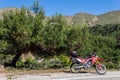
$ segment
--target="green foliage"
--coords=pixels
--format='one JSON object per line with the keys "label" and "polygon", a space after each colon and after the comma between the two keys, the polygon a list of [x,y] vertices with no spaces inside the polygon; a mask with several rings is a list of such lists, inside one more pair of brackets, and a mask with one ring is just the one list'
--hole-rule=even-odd
{"label": "green foliage", "polygon": [[16,64],[16,67],[19,68],[20,66],[20,68],[24,67],[24,62],[19,59]]}
{"label": "green foliage", "polygon": [[119,59],[117,67],[118,70],[120,70],[120,59]]}
{"label": "green foliage", "polygon": [[102,26],[103,25],[98,25],[94,27],[90,28],[90,33],[94,36],[90,37],[92,38],[92,45],[97,49],[99,56],[103,58],[105,60],[105,64],[106,63],[108,68],[110,69],[115,68],[115,70],[118,66],[120,56],[118,55],[120,55],[119,46],[119,35],[118,37],[120,29],[120,25],[118,24],[109,24]]}
{"label": "green foliage", "polygon": [[67,36],[67,45],[69,49],[71,49],[76,50],[81,48],[81,47],[85,49],[86,49],[86,45],[84,44],[87,44],[89,36],[87,25],[83,24],[85,25],[73,26],[71,26],[69,30],[69,32]]}
{"label": "green foliage", "polygon": [[94,34],[95,35],[109,36],[113,36],[116,37],[114,36],[120,32],[120,24],[107,24],[103,26],[101,25],[97,25],[90,28],[90,33]]}
{"label": "green foliage", "polygon": [[37,62],[37,60],[32,60],[31,58],[27,58],[25,62],[21,61],[21,59],[18,60],[16,64],[17,69],[18,68],[31,69],[33,70],[38,69],[42,69],[44,67],[42,65]]}
{"label": "green foliage", "polygon": [[58,69],[63,68],[67,66],[69,66],[69,61],[68,57],[64,55],[59,55],[61,56],[55,56],[50,58],[46,58],[40,63],[37,62],[37,60],[32,60],[31,58],[27,58],[25,62],[21,61],[21,59],[18,60],[16,64],[17,69],[18,68],[31,69]]}
{"label": "green foliage", "polygon": [[47,59],[46,59],[39,64],[42,66],[42,69],[57,69],[62,68],[62,64],[60,60],[60,59],[55,56]]}
{"label": "green foliage", "polygon": [[57,14],[55,15],[50,18],[48,18],[48,22],[46,23],[45,30],[43,34],[44,38],[44,45],[43,45],[46,50],[47,53],[51,55],[58,54],[65,49],[66,45],[67,46],[65,42],[66,42],[67,38],[67,33],[68,31],[66,23],[64,19],[63,17],[62,19],[62,15],[59,15]]}
{"label": "green foliage", "polygon": [[39,69],[40,68],[38,63],[35,61],[31,61],[27,60],[29,61],[24,62],[24,68],[31,69]]}
{"label": "green foliage", "polygon": [[5,35],[5,39],[8,43],[10,45],[9,48],[12,47],[16,48],[16,50],[21,49],[25,49],[29,48],[30,38],[32,32],[31,28],[32,29],[31,27],[33,19],[32,20],[32,16],[30,16],[30,14],[29,10],[28,10],[23,7],[22,9],[21,7],[21,10],[12,11],[7,14],[8,13],[4,14],[3,24],[3,26],[4,24],[3,29],[7,30],[6,34],[3,35],[3,36]]}
{"label": "green foliage", "polygon": [[31,7],[32,11],[35,13],[39,13],[40,9],[42,9],[39,5],[39,1],[35,1]]}
{"label": "green foliage", "polygon": [[39,64],[43,67],[40,69],[58,69],[63,68],[67,66],[69,66],[69,61],[68,57],[64,55],[59,55],[61,56],[56,56],[46,59]]}
{"label": "green foliage", "polygon": [[8,54],[0,54],[0,64],[8,63],[12,60],[14,56],[10,54],[6,55]]}
{"label": "green foliage", "polygon": [[6,33],[7,31],[8,30],[3,27],[3,22],[4,21],[0,20],[0,46],[1,44],[0,49],[5,49],[9,46],[6,40],[5,40],[7,35]]}
{"label": "green foliage", "polygon": [[[43,9],[39,6],[39,2],[35,2],[34,4],[37,8],[38,7],[39,10],[37,10],[37,14],[36,15],[35,13],[35,17],[33,19],[32,34],[31,39],[32,44],[38,47],[40,46],[41,48],[43,44],[44,45],[43,33],[44,31],[45,23],[44,19],[45,21],[45,14]],[[36,13],[36,10],[35,12]]]}
{"label": "green foliage", "polygon": [[48,62],[49,68],[57,69],[55,68],[61,68],[61,63],[59,59],[50,59],[49,64]]}
{"label": "green foliage", "polygon": [[[34,44],[36,47],[36,40],[39,41],[40,41],[41,35],[40,36],[41,27],[39,26],[43,25],[40,23],[43,23],[44,14],[43,10],[39,10],[39,11],[35,16],[31,13],[32,12],[24,7],[23,7],[19,10],[17,9],[13,11],[11,10],[10,12],[6,13],[3,15],[3,19],[0,23],[1,27],[0,28],[0,33],[3,33],[1,34],[0,35],[1,39],[0,40],[2,49],[8,50],[12,51],[15,55],[17,54],[21,54],[30,50],[34,48]],[[14,58],[13,60],[18,60]],[[17,61],[12,61],[15,62]]]}
{"label": "green foliage", "polygon": [[67,40],[67,44],[69,49],[73,49],[73,50],[80,47],[81,45],[81,41],[80,36],[81,38],[81,27],[79,26],[74,26],[72,27],[71,25],[70,30],[67,37],[68,37]]}
{"label": "green foliage", "polygon": [[57,56],[57,57],[61,62],[62,67],[69,66],[70,65],[69,58],[65,55],[61,54],[63,55]]}
{"label": "green foliage", "polygon": [[116,68],[118,65],[111,62],[105,62],[107,63],[103,63],[106,65],[107,69],[118,69]]}

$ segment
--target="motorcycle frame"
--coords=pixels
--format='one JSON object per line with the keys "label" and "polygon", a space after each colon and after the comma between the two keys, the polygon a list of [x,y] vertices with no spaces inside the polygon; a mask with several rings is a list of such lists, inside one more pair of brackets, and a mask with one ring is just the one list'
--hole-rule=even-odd
{"label": "motorcycle frame", "polygon": [[100,65],[100,62],[103,62],[103,59],[99,58],[95,56],[91,56],[90,58],[85,59],[81,58],[77,58],[77,62],[78,61],[83,64],[85,64],[89,61],[92,61],[92,64],[90,65],[95,65],[96,64]]}

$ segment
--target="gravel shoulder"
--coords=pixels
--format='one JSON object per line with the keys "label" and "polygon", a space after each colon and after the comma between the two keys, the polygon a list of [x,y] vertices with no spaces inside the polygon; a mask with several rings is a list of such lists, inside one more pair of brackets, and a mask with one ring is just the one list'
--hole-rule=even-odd
{"label": "gravel shoulder", "polygon": [[22,71],[20,72],[16,71],[7,73],[0,73],[0,80],[89,80],[87,79],[92,80],[120,80],[120,71],[109,71],[104,75],[99,75],[94,71],[90,71],[78,73],[71,73],[68,71],[59,71],[57,72],[53,70],[53,72],[46,71],[48,72],[44,73],[46,72],[43,73],[35,70],[36,71],[26,71],[28,72],[24,71],[26,72]]}

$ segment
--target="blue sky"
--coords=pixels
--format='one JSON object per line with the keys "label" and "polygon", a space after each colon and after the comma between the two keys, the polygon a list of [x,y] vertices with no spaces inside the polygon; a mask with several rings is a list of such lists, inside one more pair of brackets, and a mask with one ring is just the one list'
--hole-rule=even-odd
{"label": "blue sky", "polygon": [[[73,15],[80,12],[84,12],[97,15],[101,14],[114,10],[120,10],[120,0],[39,0],[40,4],[43,8],[44,9],[47,16],[49,16],[54,14],[57,13],[55,12],[60,13],[64,15]],[[0,0],[0,8],[16,7],[19,8],[24,5],[26,7],[30,7],[33,3],[36,0]]]}

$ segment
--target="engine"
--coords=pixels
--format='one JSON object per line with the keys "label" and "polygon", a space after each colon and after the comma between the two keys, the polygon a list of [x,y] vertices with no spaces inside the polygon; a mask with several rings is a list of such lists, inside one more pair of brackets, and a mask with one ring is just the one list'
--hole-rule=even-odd
{"label": "engine", "polygon": [[91,67],[92,62],[90,61],[89,61],[83,66],[86,68],[91,68],[92,66]]}

